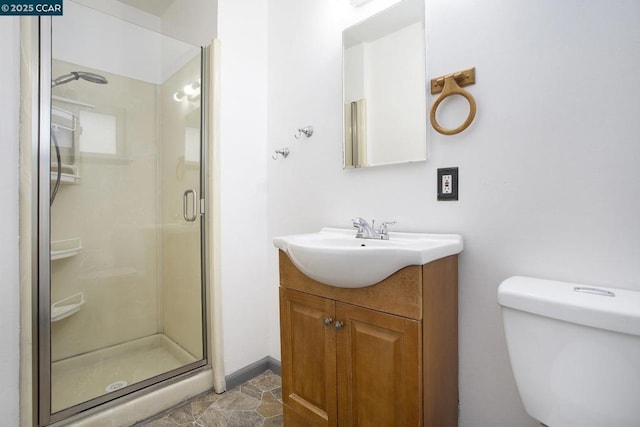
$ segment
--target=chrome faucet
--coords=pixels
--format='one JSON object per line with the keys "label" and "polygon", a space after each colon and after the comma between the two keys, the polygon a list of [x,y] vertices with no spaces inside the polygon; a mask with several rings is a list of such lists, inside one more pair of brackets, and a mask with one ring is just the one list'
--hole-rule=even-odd
{"label": "chrome faucet", "polygon": [[368,239],[387,240],[389,239],[388,230],[388,225],[396,224],[396,221],[388,222],[383,222],[377,231],[375,228],[375,220],[372,220],[371,226],[365,219],[359,217],[352,219],[353,227],[358,229],[356,236],[356,238]]}

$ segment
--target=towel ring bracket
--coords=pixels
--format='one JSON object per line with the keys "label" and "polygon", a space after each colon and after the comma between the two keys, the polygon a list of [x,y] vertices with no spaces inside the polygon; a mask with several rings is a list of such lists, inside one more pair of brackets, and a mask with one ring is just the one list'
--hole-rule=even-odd
{"label": "towel ring bracket", "polygon": [[436,94],[441,93],[444,88],[445,77],[453,76],[458,86],[463,87],[471,85],[476,83],[475,71],[475,67],[468,69],[464,70],[454,73],[435,78],[430,80],[431,86],[431,94]]}
{"label": "towel ring bracket", "polygon": [[[475,117],[476,113],[476,104],[475,100],[471,94],[460,87],[467,86],[475,83],[475,68],[468,69],[436,78],[431,80],[431,94],[441,93],[441,95],[436,99],[431,108],[430,113],[430,120],[432,125],[437,132],[444,135],[454,135],[459,133],[466,129],[471,123]],[[444,128],[437,122],[436,113],[438,107],[443,100],[452,95],[460,95],[467,99],[469,103],[469,114],[465,121],[459,126],[453,129]]]}

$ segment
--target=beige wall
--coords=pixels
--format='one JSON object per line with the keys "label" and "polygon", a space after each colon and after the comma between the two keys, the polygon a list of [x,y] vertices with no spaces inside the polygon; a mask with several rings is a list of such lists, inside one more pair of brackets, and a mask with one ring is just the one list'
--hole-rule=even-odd
{"label": "beige wall", "polygon": [[200,98],[178,102],[173,99],[173,94],[200,77],[200,56],[198,55],[172,76],[162,85],[160,95],[161,115],[162,155],[160,164],[162,236],[162,271],[163,275],[162,296],[162,321],[165,334],[195,356],[202,357],[202,326],[200,256],[200,221],[188,222],[183,219],[183,192],[188,189],[194,189],[199,192],[199,162],[185,162],[185,127],[200,128]]}
{"label": "beige wall", "polygon": [[[53,94],[96,105],[96,110],[53,101],[64,108],[77,112],[81,109],[98,112],[112,112],[118,115],[124,151],[113,158],[99,159],[90,155],[81,155],[79,161],[81,179],[78,185],[61,185],[51,213],[51,240],[58,240],[81,237],[83,249],[78,256],[52,262],[52,303],[79,292],[84,292],[86,303],[78,313],[52,324],[52,359],[57,360],[158,332],[158,306],[157,283],[159,279],[157,257],[158,243],[157,222],[157,122],[156,117],[157,89],[155,85],[107,73],[95,71],[107,77],[109,84],[100,85],[82,81],[76,81],[54,88]],[[52,74],[54,78],[74,70],[93,70],[54,60]]]}
{"label": "beige wall", "polygon": [[[55,88],[52,94],[92,104],[98,108],[81,107],[54,100],[54,104],[77,113],[82,110],[117,114],[124,151],[109,159],[81,153],[79,157],[80,181],[78,185],[62,184],[52,210],[52,241],[81,237],[83,248],[78,256],[52,261],[52,303],[82,291],[87,302],[78,313],[52,324],[52,357],[57,360],[159,332],[163,332],[195,356],[202,356],[201,301],[199,250],[200,235],[199,222],[187,223],[182,216],[182,195],[185,189],[193,188],[199,191],[199,164],[184,161],[185,126],[198,128],[200,123],[199,99],[176,102],[172,94],[200,76],[199,55],[165,82],[162,87],[100,71],[110,82],[105,86],[78,80]],[[91,70],[61,61],[53,61],[53,78],[75,70]]]}

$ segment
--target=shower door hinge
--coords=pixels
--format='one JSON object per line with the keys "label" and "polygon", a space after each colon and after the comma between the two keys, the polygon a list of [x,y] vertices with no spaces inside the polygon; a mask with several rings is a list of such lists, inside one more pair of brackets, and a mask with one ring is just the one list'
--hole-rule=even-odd
{"label": "shower door hinge", "polygon": [[201,215],[205,214],[205,199],[200,199],[200,213]]}

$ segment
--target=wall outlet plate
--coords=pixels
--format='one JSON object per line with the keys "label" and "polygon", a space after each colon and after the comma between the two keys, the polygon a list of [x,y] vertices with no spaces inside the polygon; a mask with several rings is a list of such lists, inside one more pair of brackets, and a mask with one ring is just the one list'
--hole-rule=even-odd
{"label": "wall outlet plate", "polygon": [[458,201],[458,167],[451,167],[449,168],[437,168],[437,201]]}

